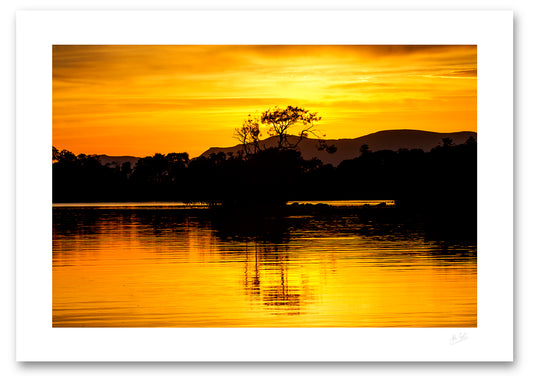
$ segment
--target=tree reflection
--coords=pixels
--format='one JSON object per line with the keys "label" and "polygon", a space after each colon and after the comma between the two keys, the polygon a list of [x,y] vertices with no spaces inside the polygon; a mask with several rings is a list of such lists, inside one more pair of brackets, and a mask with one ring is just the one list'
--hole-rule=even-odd
{"label": "tree reflection", "polygon": [[248,241],[250,240],[267,243],[287,243],[290,239],[290,228],[286,217],[271,214],[259,215],[233,215],[226,213],[223,214],[215,214],[211,219],[215,235],[224,241],[229,240],[243,240]]}
{"label": "tree reflection", "polygon": [[[130,257],[126,252],[133,251],[149,262],[176,264],[168,268],[169,272],[176,270],[187,270],[189,261],[192,265],[213,266],[213,273],[220,269],[222,273],[213,275],[213,280],[190,277],[199,286],[210,288],[209,284],[223,285],[221,289],[234,289],[241,298],[243,293],[257,314],[263,312],[274,315],[297,315],[312,312],[327,278],[336,274],[337,262],[342,272],[343,265],[377,268],[386,273],[395,268],[416,270],[422,267],[436,267],[467,263],[475,272],[476,258],[476,247],[445,240],[438,242],[427,240],[422,226],[417,222],[406,222],[386,208],[331,211],[312,215],[293,215],[277,215],[270,213],[236,215],[215,213],[209,210],[158,208],[132,208],[128,209],[106,208],[54,208],[54,264],[65,263],[85,249],[102,249],[100,244],[107,244],[108,249],[121,250],[120,257]],[[230,279],[217,279],[218,274]],[[62,237],[69,241],[60,242]]]}
{"label": "tree reflection", "polygon": [[248,249],[243,250],[245,259],[243,285],[245,292],[251,296],[254,300],[258,300],[265,306],[271,308],[271,312],[275,314],[300,314],[302,306],[307,302],[312,300],[311,289],[307,286],[306,279],[299,276],[290,269],[290,254],[287,246],[274,244],[262,243],[255,243],[252,249]]}
{"label": "tree reflection", "polygon": [[291,238],[291,224],[288,218],[272,213],[242,215],[233,215],[226,213],[212,217],[213,230],[216,236],[224,241],[244,241],[252,246],[223,253],[233,258],[238,254],[244,255],[243,270],[243,283],[244,291],[254,299],[261,302],[264,306],[269,307],[274,314],[299,314],[304,303],[310,300],[309,294],[304,295],[301,280],[298,275],[291,275],[290,264],[290,254],[288,244]]}

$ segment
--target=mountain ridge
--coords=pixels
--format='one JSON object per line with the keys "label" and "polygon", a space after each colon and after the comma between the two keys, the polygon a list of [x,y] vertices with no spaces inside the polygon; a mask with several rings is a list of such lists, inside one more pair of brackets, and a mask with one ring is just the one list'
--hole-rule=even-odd
{"label": "mountain ridge", "polygon": [[[451,138],[454,144],[463,144],[470,136],[477,140],[477,133],[470,131],[448,132],[436,132],[408,129],[400,129],[398,130],[385,130],[376,132],[363,136],[355,138],[323,139],[329,145],[336,145],[337,151],[332,154],[317,149],[318,139],[305,138],[301,141],[296,150],[300,151],[304,159],[311,159],[315,157],[320,160],[325,164],[329,163],[336,166],[345,159],[352,159],[360,155],[360,147],[366,143],[371,151],[388,150],[396,151],[401,148],[410,149],[421,149],[427,152],[438,145],[444,138]],[[230,147],[211,147],[199,156],[202,157],[207,157],[212,154],[222,152],[226,154],[231,153],[236,154],[244,149],[241,144]],[[260,141],[261,148],[269,147],[273,147],[277,145],[277,137],[274,136]],[[297,136],[289,136],[289,140],[296,141]]]}
{"label": "mountain ridge", "polygon": [[[401,148],[412,149],[421,149],[427,152],[439,144],[442,138],[450,137],[455,144],[462,144],[471,136],[477,140],[477,133],[470,131],[448,132],[436,132],[408,129],[401,129],[397,130],[384,130],[353,138],[325,139],[326,143],[337,147],[337,151],[332,154],[317,149],[318,139],[308,138],[302,140],[297,149],[301,152],[304,159],[318,158],[325,164],[329,163],[336,166],[344,160],[360,156],[360,147],[364,144],[368,145],[371,151],[388,150],[396,151]],[[112,156],[104,154],[94,155],[99,158],[101,164],[119,168],[125,162],[130,162],[131,168],[135,166],[140,157],[123,155],[119,156]],[[198,157],[207,157],[211,154],[220,152],[236,154],[244,148],[240,144],[229,147],[210,147]],[[277,147],[278,138],[274,136],[260,141],[261,147]],[[296,141],[298,136],[289,136],[289,140]]]}

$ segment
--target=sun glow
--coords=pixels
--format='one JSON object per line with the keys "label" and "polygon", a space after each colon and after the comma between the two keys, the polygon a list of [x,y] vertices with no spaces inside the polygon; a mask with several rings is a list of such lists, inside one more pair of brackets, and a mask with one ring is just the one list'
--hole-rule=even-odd
{"label": "sun glow", "polygon": [[212,146],[232,146],[238,142],[232,137],[234,128],[239,126],[248,113],[261,112],[273,106],[301,106],[322,116],[320,126],[329,138],[351,138],[386,129],[416,129],[447,132],[460,131],[477,131],[477,46],[112,46],[83,46],[59,45],[53,47],[53,144],[60,149],[69,149],[75,153],[143,156],[157,153],[188,152],[193,158]]}

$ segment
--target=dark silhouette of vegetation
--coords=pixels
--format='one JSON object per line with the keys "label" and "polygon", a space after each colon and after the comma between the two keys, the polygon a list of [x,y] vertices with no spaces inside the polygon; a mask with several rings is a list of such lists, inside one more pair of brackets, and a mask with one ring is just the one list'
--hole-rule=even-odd
{"label": "dark silhouette of vegetation", "polygon": [[205,202],[217,207],[253,211],[260,209],[275,211],[289,201],[307,200],[388,199],[396,200],[397,208],[420,216],[434,227],[463,226],[466,231],[475,231],[477,204],[477,144],[473,138],[465,143],[456,146],[444,141],[427,153],[419,149],[382,150],[378,151],[362,150],[360,155],[340,163],[338,167],[322,163],[319,159],[304,160],[297,150],[271,148],[246,156],[220,153],[190,160],[187,153],[158,154],[140,159],[135,166],[125,163],[119,167],[103,166],[96,157],[82,154],[77,156],[66,150],[53,152],[53,202],[138,201],[170,201]]}
{"label": "dark silhouette of vegetation", "polygon": [[257,153],[259,150],[259,142],[261,135],[260,126],[260,122],[256,117],[255,119],[250,113],[247,118],[243,122],[241,127],[235,129],[234,136],[243,146],[243,150],[246,155],[253,153]]}
{"label": "dark silhouette of vegetation", "polygon": [[102,165],[97,157],[83,154],[76,155],[68,150],[59,151],[53,147],[53,202],[76,202],[107,201],[119,199],[119,191],[126,190],[123,186],[126,182],[125,178],[115,169],[108,167]]}
{"label": "dark silhouette of vegetation", "polygon": [[[279,139],[278,144],[278,149],[294,149],[302,139],[308,137],[311,135],[318,136],[317,132],[316,123],[322,119],[316,112],[312,113],[300,107],[287,106],[285,109],[275,107],[262,113],[261,118],[261,123],[267,125],[269,135],[277,137]],[[291,128],[292,128],[299,123],[304,127],[298,131],[298,137],[296,143],[290,143],[287,137]]]}
{"label": "dark silhouette of vegetation", "polygon": [[292,200],[377,199],[395,199],[399,204],[406,202],[423,205],[434,198],[462,201],[475,197],[477,164],[477,143],[472,139],[461,145],[450,146],[444,143],[427,152],[417,149],[384,150],[376,151],[362,150],[360,155],[342,162],[336,168],[329,164],[324,165],[319,159],[304,160],[299,151],[271,148],[246,156],[220,153],[190,160],[187,153],[158,154],[140,159],[134,167],[128,161],[119,167],[103,166],[95,156],[76,155],[66,150],[54,151],[53,162],[54,202],[109,200],[127,201],[162,200],[195,201],[217,203],[242,203],[263,202],[267,205],[277,202],[282,203]]}
{"label": "dark silhouette of vegetation", "polygon": [[[468,237],[475,237],[477,222],[477,141],[472,137],[463,144],[454,145],[450,138],[445,138],[429,152],[418,149],[381,150],[373,151],[366,144],[354,153],[353,158],[345,160],[336,167],[316,159],[305,160],[295,148],[299,141],[289,143],[287,136],[290,129],[299,121],[304,126],[298,135],[298,141],[315,131],[315,124],[320,118],[316,113],[290,106],[285,109],[274,108],[264,112],[260,119],[249,116],[235,134],[244,146],[244,153],[231,154],[215,153],[208,156],[190,159],[187,153],[156,154],[139,159],[133,167],[128,161],[120,166],[102,165],[97,157],[53,148],[53,202],[77,202],[176,201],[208,203],[224,217],[225,213],[247,213],[251,215],[276,215],[286,213],[288,201],[381,199],[396,200],[395,211],[425,224],[429,231],[447,231],[450,227]],[[265,125],[279,137],[276,148],[259,149],[260,125]],[[326,212],[328,208],[314,207],[313,214]],[[300,212],[309,208],[292,206],[291,210]],[[372,210],[371,216],[381,215],[382,211]],[[334,146],[321,145],[334,151]]]}
{"label": "dark silhouette of vegetation", "polygon": [[[274,107],[264,111],[261,115],[255,117],[249,114],[240,127],[235,129],[234,136],[243,146],[244,155],[256,154],[260,149],[259,142],[262,135],[261,126],[265,127],[267,135],[277,138],[277,150],[294,150],[305,137],[313,136],[318,140],[317,147],[320,150],[325,150],[329,153],[333,153],[338,149],[333,145],[329,145],[322,139],[325,135],[321,134],[316,125],[321,119],[317,112],[311,112],[303,108],[289,105],[285,108]],[[289,136],[292,130],[296,130],[291,142]]]}

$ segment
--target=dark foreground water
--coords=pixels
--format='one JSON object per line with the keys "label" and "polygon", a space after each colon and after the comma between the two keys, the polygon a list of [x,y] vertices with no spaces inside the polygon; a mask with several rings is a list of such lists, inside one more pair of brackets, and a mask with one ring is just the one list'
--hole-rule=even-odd
{"label": "dark foreground water", "polygon": [[206,209],[177,206],[91,206],[54,207],[53,212],[53,327],[407,327],[475,327],[477,323],[477,275],[475,246],[439,241],[426,241],[424,231],[399,223],[378,222],[350,213],[331,215],[298,215],[279,217],[214,216]]}

